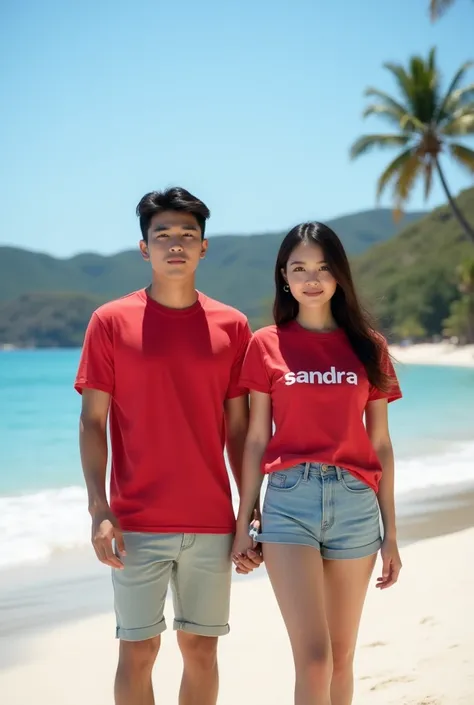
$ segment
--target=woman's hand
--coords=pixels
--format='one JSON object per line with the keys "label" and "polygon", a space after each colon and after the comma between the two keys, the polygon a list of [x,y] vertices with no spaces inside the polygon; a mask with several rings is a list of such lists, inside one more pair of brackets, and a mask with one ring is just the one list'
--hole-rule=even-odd
{"label": "woman's hand", "polygon": [[381,549],[381,555],[383,563],[382,574],[377,580],[376,587],[382,589],[382,590],[390,587],[397,582],[402,565],[396,539],[384,538]]}
{"label": "woman's hand", "polygon": [[[242,574],[247,574],[260,565],[263,560],[262,555],[257,543],[249,534],[248,527],[240,527],[238,525],[232,548],[231,554],[232,560],[236,568],[236,572]],[[250,525],[258,532],[260,525],[259,519],[254,519]]]}

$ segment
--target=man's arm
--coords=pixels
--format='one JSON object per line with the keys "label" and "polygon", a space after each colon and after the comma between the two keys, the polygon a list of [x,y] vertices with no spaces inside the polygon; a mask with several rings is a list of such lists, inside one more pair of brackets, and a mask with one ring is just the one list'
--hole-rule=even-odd
{"label": "man's arm", "polygon": [[[248,395],[238,397],[226,400],[225,405],[226,439],[226,444],[227,452],[232,473],[234,478],[240,495],[242,487],[242,469],[244,449],[249,425],[249,402]],[[262,561],[261,552],[252,550],[248,552],[246,559],[242,559],[239,572],[249,572],[260,565]],[[258,497],[255,507],[253,519],[257,522],[260,520],[260,502]],[[257,524],[255,528],[259,529]]]}
{"label": "man's arm", "polygon": [[248,395],[243,395],[238,397],[226,400],[224,405],[226,434],[226,446],[230,467],[238,489],[239,494],[241,489],[242,464],[245,442],[248,430],[249,418],[249,404]]}
{"label": "man's arm", "polygon": [[106,494],[106,473],[108,452],[107,443],[107,421],[110,403],[110,395],[100,390],[85,388],[82,391],[82,407],[80,419],[80,431],[79,436],[81,460],[88,496],[88,506],[92,519],[92,542],[98,558],[102,562],[114,568],[122,568],[123,564],[119,558],[115,555],[112,542],[115,538],[117,550],[123,555],[124,551],[123,537],[116,519],[110,509]]}

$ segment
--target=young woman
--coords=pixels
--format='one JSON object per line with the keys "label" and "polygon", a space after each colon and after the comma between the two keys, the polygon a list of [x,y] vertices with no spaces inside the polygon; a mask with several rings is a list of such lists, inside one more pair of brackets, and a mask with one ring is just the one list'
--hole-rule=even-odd
{"label": "young woman", "polygon": [[[383,570],[376,586],[384,590],[396,582],[401,566],[397,544],[394,501],[394,461],[388,426],[387,403],[402,397],[383,337],[374,330],[358,301],[344,248],[335,233],[326,226],[317,222],[298,225],[285,236],[278,254],[275,273],[274,325],[256,331],[250,343],[242,371],[241,384],[251,390],[251,418],[244,456],[242,493],[232,554],[235,565],[257,544],[249,534],[249,524],[265,472],[269,479],[263,507],[261,532],[257,540],[263,547],[264,560],[290,638],[296,672],[295,705],[351,705],[353,692],[352,663],[364,600],[379,548],[382,552]],[[379,513],[383,523],[383,541],[381,537]]]}

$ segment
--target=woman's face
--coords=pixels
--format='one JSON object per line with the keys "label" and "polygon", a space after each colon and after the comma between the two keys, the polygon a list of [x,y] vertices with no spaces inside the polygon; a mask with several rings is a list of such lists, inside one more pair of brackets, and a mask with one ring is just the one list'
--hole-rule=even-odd
{"label": "woman's face", "polygon": [[301,306],[314,308],[323,306],[329,303],[337,288],[337,282],[325,261],[323,249],[315,243],[302,242],[292,251],[287,264],[286,271],[282,270],[282,274],[290,289],[293,296]]}

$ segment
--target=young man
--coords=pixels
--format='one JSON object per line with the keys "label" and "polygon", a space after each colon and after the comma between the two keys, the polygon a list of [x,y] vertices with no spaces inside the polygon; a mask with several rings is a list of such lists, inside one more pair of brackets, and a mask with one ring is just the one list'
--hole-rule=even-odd
{"label": "young man", "polygon": [[[236,484],[240,485],[241,460],[248,423],[248,397],[237,381],[250,333],[245,315],[196,291],[195,270],[206,253],[205,225],[210,213],[205,204],[180,187],[144,195],[137,207],[142,236],[140,247],[143,258],[151,263],[152,285],[101,307],[93,315],[87,330],[75,387],[82,395],[80,447],[92,523],[92,540],[98,559],[112,568],[120,655],[115,684],[115,705],[154,705],[151,674],[165,626],[163,614],[168,585],[172,586],[176,628],[184,666],[179,705],[215,705],[218,691],[217,639],[228,632],[231,567],[231,548],[235,522],[223,452],[225,443]],[[107,422],[109,418],[112,455],[110,505],[106,498]],[[249,552],[240,572],[249,572],[262,561],[259,553]]]}

